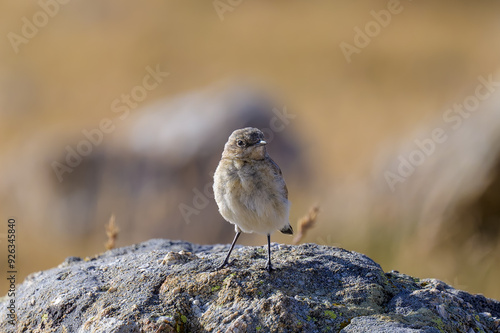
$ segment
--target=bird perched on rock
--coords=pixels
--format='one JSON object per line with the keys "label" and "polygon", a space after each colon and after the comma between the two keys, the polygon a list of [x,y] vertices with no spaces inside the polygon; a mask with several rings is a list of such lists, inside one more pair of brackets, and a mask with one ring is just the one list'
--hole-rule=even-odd
{"label": "bird perched on rock", "polygon": [[270,273],[273,268],[271,262],[270,239],[271,233],[278,230],[286,234],[293,234],[293,230],[289,222],[289,213],[290,203],[288,199],[288,191],[279,166],[268,156],[266,149],[266,143],[263,132],[256,128],[249,127],[235,130],[230,136],[224,148],[221,159],[215,172],[213,189],[220,214],[229,222],[235,225],[236,234],[226,257],[219,269],[227,265],[230,255],[241,232],[266,234],[268,243],[268,255],[267,268]]}

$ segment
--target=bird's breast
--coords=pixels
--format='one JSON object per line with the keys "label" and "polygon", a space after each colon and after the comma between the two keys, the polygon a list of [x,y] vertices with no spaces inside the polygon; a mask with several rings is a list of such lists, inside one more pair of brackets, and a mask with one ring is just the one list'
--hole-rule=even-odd
{"label": "bird's breast", "polygon": [[244,232],[251,232],[268,233],[281,228],[288,223],[289,203],[284,192],[284,182],[282,178],[274,173],[273,169],[263,161],[248,162],[238,161],[232,161],[216,171],[215,179],[219,186],[214,186],[215,193],[221,214],[229,221],[238,225]]}

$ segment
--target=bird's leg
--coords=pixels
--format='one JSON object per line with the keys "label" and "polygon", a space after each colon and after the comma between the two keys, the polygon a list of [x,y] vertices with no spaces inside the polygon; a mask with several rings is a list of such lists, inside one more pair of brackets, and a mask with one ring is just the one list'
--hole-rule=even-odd
{"label": "bird's leg", "polygon": [[239,237],[241,233],[241,231],[237,231],[234,239],[228,252],[226,257],[224,261],[217,269],[218,270],[222,269],[222,268],[228,264],[228,261],[231,253],[235,245],[237,240]]}
{"label": "bird's leg", "polygon": [[271,262],[271,251],[270,238],[270,234],[267,235],[268,247],[268,259],[266,268],[270,274],[273,269]]}

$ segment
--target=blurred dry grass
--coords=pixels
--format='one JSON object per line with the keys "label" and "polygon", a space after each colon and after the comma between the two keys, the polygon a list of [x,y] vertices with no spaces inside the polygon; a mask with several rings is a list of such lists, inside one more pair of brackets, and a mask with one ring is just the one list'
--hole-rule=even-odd
{"label": "blurred dry grass", "polygon": [[[367,254],[383,265],[386,270],[395,269],[421,277],[436,277],[473,292],[481,292],[491,297],[500,298],[498,250],[478,259],[473,255],[452,260],[454,246],[429,253],[414,253],[422,247],[410,236],[420,231],[408,232],[408,221],[401,221],[400,225],[355,214],[362,200],[355,184],[369,173],[381,144],[396,141],[421,124],[441,115],[445,108],[472,91],[478,75],[487,75],[497,69],[500,52],[499,2],[493,1],[401,2],[405,9],[359,54],[354,54],[352,64],[347,64],[339,48],[341,41],[352,43],[354,26],[362,26],[372,19],[370,11],[386,8],[387,1],[342,2],[318,1],[313,5],[303,1],[244,1],[221,22],[210,1],[175,2],[171,1],[138,2],[129,0],[75,0],[61,7],[59,12],[27,45],[21,45],[19,54],[15,54],[7,38],[0,39],[0,139],[1,158],[29,146],[36,152],[38,139],[52,136],[69,139],[58,140],[54,148],[62,152],[84,128],[96,126],[103,117],[110,116],[110,102],[138,84],[144,75],[144,67],[158,64],[172,75],[149,95],[144,105],[160,98],[199,88],[228,77],[254,77],[277,89],[297,115],[295,125],[303,136],[316,178],[311,193],[302,193],[299,188],[290,188],[293,221],[304,214],[313,201],[324,207],[316,228],[310,231],[306,241],[335,244]],[[0,198],[1,211],[18,219],[18,246],[20,278],[34,271],[51,267],[71,255],[87,256],[103,250],[104,231],[100,242],[83,238],[76,241],[58,237],[47,216],[40,216],[38,221],[27,221],[23,215],[23,206],[29,198],[29,187]],[[39,8],[36,2],[1,2],[0,10],[6,14],[0,22],[0,35],[20,31],[23,16],[31,17]],[[350,198],[340,206],[328,201],[337,197]],[[29,172],[29,165],[17,165],[20,171]],[[17,162],[3,160],[1,164]]]}

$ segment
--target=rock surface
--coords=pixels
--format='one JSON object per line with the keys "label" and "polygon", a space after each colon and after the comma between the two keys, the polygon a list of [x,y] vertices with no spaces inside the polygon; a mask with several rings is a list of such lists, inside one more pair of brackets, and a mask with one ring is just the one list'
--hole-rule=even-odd
{"label": "rock surface", "polygon": [[265,247],[235,247],[230,266],[219,271],[213,271],[224,258],[228,245],[197,245],[186,242],[154,239],[140,244],[112,250],[93,258],[67,258],[59,267],[32,274],[17,288],[17,325],[13,326],[6,322],[8,298],[0,299],[0,332],[7,332],[413,332],[500,332],[500,302],[454,289],[442,282],[432,279],[421,280],[395,272],[385,273],[379,265],[364,255],[339,248],[307,244],[296,246],[272,244],[274,270],[270,275],[264,268],[267,252]]}

